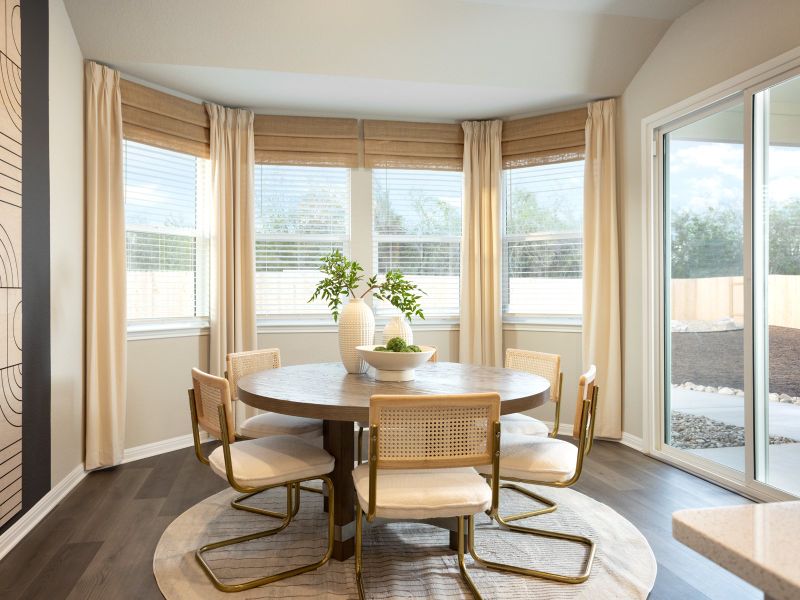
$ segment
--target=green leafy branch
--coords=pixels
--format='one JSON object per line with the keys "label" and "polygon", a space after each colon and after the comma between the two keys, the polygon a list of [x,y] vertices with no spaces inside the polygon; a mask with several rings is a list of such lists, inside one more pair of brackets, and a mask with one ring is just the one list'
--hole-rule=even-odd
{"label": "green leafy branch", "polygon": [[373,275],[367,282],[368,289],[361,295],[361,299],[372,290],[375,299],[387,301],[402,312],[405,317],[410,321],[414,315],[424,319],[424,315],[419,302],[424,292],[411,282],[407,280],[401,272],[389,270],[386,274],[383,283],[379,284],[377,276]]}
{"label": "green leafy branch", "polygon": [[[357,298],[356,291],[364,277],[364,271],[358,262],[347,259],[340,251],[337,250],[321,258],[322,265],[319,270],[326,276],[317,285],[308,303],[320,299],[325,300],[332,314],[334,321],[338,321],[340,310],[344,297]],[[419,302],[424,292],[411,282],[399,271],[388,271],[382,283],[378,283],[378,276],[374,275],[366,281],[367,289],[358,297],[363,298],[371,291],[376,299],[387,301],[399,310],[410,321],[414,315],[425,319]]]}

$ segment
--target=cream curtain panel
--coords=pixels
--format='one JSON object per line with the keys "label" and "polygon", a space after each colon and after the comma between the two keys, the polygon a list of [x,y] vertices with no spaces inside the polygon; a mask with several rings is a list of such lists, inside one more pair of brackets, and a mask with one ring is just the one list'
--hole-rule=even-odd
{"label": "cream curtain panel", "polygon": [[584,368],[593,363],[597,365],[597,383],[600,389],[600,399],[597,410],[596,432],[599,437],[620,438],[622,431],[621,366],[621,344],[616,184],[615,129],[615,99],[610,99],[590,104],[585,133],[586,140],[584,198],[584,266],[583,289],[583,360]]}
{"label": "cream curtain panel", "polygon": [[461,296],[459,358],[460,362],[479,365],[502,366],[501,245],[501,184],[502,162],[501,144],[502,120],[488,121],[464,122],[464,186],[463,234],[461,258]]}
{"label": "cream curtain panel", "polygon": [[127,342],[125,232],[123,170],[122,115],[119,72],[93,62],[85,64],[85,126],[86,228],[86,367],[85,469],[90,470],[119,464],[123,459],[126,407],[126,346]]}
{"label": "cream curtain panel", "polygon": [[219,376],[224,372],[226,353],[256,349],[257,341],[254,276],[255,270],[254,197],[253,178],[254,152],[253,112],[227,108],[212,104],[205,104],[210,120],[210,150],[212,179],[211,284],[210,318],[210,371]]}

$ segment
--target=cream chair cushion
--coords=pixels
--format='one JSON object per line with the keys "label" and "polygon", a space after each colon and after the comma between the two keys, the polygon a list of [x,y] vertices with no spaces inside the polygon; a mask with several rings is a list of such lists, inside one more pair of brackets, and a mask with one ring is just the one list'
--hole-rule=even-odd
{"label": "cream chair cushion", "polygon": [[[378,469],[377,481],[376,516],[385,518],[414,519],[470,515],[485,511],[491,506],[491,489],[485,480],[471,467],[465,468],[435,469]],[[362,464],[353,470],[353,478],[360,505],[365,512],[369,505],[369,464]]]}
{"label": "cream chair cushion", "polygon": [[502,434],[520,434],[538,436],[549,436],[549,430],[546,424],[537,419],[521,413],[514,413],[501,416]]}
{"label": "cream chair cushion", "polygon": [[292,435],[301,437],[305,439],[315,439],[322,436],[322,420],[287,415],[271,412],[265,412],[244,420],[239,427],[239,434],[244,437],[251,438],[256,438],[279,435]]}
{"label": "cream chair cushion", "polygon": [[[502,434],[501,439],[500,478],[510,478],[551,483],[568,481],[575,472],[578,449],[574,444],[555,438],[531,436],[522,434]],[[491,474],[491,465],[479,467],[479,471],[485,474]]]}
{"label": "cream chair cushion", "polygon": [[[330,473],[334,466],[334,458],[323,449],[307,441],[291,436],[273,436],[237,442],[230,446],[232,469],[236,482],[242,486],[261,487],[292,480],[303,479]],[[212,470],[223,478],[227,478],[223,450],[221,445],[210,454],[209,459]]]}

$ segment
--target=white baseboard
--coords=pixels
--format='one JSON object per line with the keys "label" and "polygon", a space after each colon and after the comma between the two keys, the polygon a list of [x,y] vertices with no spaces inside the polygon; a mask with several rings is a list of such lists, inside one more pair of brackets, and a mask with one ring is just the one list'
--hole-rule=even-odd
{"label": "white baseboard", "polygon": [[83,480],[87,474],[82,463],[60,481],[31,508],[26,512],[0,536],[0,560],[18,544],[52,509],[56,507],[63,498]]}
{"label": "white baseboard", "polygon": [[[193,446],[193,438],[192,434],[187,434],[152,443],[142,445],[130,448],[124,450],[122,464],[131,462],[188,447]],[[208,435],[204,432],[200,432],[200,439],[201,443],[209,440]]]}
{"label": "white baseboard", "polygon": [[643,453],[645,452],[643,438],[633,435],[627,432],[623,432],[622,437],[620,443],[637,451]]}
{"label": "white baseboard", "polygon": [[[621,440],[606,440],[609,441],[615,441],[640,452],[644,453],[644,446],[643,439],[623,431]],[[559,426],[560,435],[566,432],[572,432],[573,428],[573,424],[569,423],[561,423]],[[545,423],[551,431],[554,423],[553,422],[545,421]],[[601,440],[606,438],[597,438]]]}

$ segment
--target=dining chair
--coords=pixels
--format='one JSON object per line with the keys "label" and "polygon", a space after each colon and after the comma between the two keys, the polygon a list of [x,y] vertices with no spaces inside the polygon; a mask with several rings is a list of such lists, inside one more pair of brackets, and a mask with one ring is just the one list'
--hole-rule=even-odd
{"label": "dining chair", "polygon": [[[594,436],[594,427],[599,388],[595,384],[596,368],[593,364],[580,378],[573,435],[578,445],[557,438],[532,436],[521,434],[504,434],[500,449],[499,474],[501,489],[508,489],[545,504],[544,508],[503,517],[498,509],[493,516],[498,523],[512,531],[575,542],[589,548],[583,571],[578,575],[565,575],[487,561],[476,554],[472,545],[469,550],[475,561],[488,567],[573,584],[586,581],[591,571],[596,547],[592,540],[583,536],[568,534],[513,524],[515,521],[555,511],[558,507],[556,503],[512,482],[523,483],[562,488],[574,485],[580,478],[585,458],[591,450]],[[493,470],[481,465],[477,470],[489,479],[495,477]]]}
{"label": "dining chair", "polygon": [[[250,439],[274,435],[294,435],[310,440],[319,441],[322,436],[322,420],[282,414],[271,412],[263,412],[246,419],[236,427],[237,436],[244,439]],[[233,402],[238,401],[238,382],[241,377],[260,371],[281,367],[280,349],[276,348],[251,351],[229,353],[226,358],[227,367],[226,376],[230,383]]]}
{"label": "dining chair", "polygon": [[[358,431],[356,447],[357,445],[357,463],[360,464],[363,462],[363,447],[364,443],[363,434],[365,429],[369,427],[368,423],[361,422],[357,422],[356,425]],[[434,352],[428,360],[427,362],[434,363],[438,363],[438,349],[434,347]]]}
{"label": "dining chair", "polygon": [[[195,368],[192,372],[193,387],[188,390],[195,452],[198,459],[227,481],[232,488],[248,496],[279,487],[286,487],[286,513],[282,514],[251,507],[236,507],[250,512],[283,519],[277,527],[206,544],[195,551],[196,559],[217,589],[224,592],[238,592],[267,584],[316,569],[328,561],[333,551],[334,535],[334,488],[329,475],[334,467],[334,458],[323,449],[296,436],[270,436],[236,442],[229,384],[227,379],[214,376]],[[203,555],[209,551],[277,534],[288,526],[294,515],[292,491],[297,495],[301,483],[320,479],[326,487],[329,499],[328,530],[328,544],[326,554],[316,562],[244,582],[226,585],[217,576]],[[222,443],[206,457],[200,444],[199,434],[200,428]],[[295,497],[294,506],[300,505]]]}
{"label": "dining chair", "polygon": [[559,429],[563,375],[560,368],[561,355],[528,350],[508,348],[505,354],[504,368],[523,371],[543,377],[550,382],[550,399],[555,405],[554,421],[552,431],[539,419],[521,413],[517,413],[501,416],[501,422],[504,434],[520,434],[557,437]]}
{"label": "dining chair", "polygon": [[[498,469],[500,434],[500,396],[495,393],[459,395],[406,396],[376,395],[370,398],[369,447],[369,462],[353,469],[353,478],[357,497],[355,551],[356,581],[360,600],[365,597],[362,572],[363,520],[371,522],[376,518],[411,520],[431,518],[456,518],[458,533],[458,564],[461,575],[474,597],[480,599],[480,594],[466,569],[464,535],[466,518],[471,523],[474,514],[487,510],[494,515],[498,497]],[[487,471],[494,474],[490,484],[473,468],[484,464]]]}

